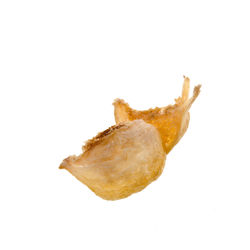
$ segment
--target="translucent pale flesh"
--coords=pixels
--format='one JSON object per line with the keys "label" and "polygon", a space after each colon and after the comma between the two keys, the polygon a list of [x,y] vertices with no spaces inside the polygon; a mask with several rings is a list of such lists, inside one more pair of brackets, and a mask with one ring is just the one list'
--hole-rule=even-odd
{"label": "translucent pale flesh", "polygon": [[146,123],[142,120],[137,120],[130,122],[125,122],[111,128],[98,135],[87,143],[83,148],[84,152],[78,156],[72,156],[65,159],[59,167],[66,169],[79,180],[88,186],[91,190],[104,199],[109,200],[115,200],[127,197],[133,193],[140,191],[153,181],[159,177],[164,167],[166,155],[164,151],[159,133],[155,127]]}
{"label": "translucent pale flesh", "polygon": [[151,109],[144,111],[138,111],[131,108],[122,99],[116,99],[114,103],[116,125],[100,133],[95,137],[87,142],[83,148],[83,153],[78,156],[71,156],[67,158],[61,163],[60,168],[67,169],[70,173],[87,186],[100,197],[107,200],[115,200],[124,198],[143,189],[149,184],[160,176],[164,167],[166,155],[177,143],[187,130],[190,116],[189,109],[199,94],[201,85],[199,85],[194,88],[193,96],[189,99],[189,79],[185,76],[182,93],[182,96],[176,99],[176,103],[162,108]]}
{"label": "translucent pale flesh", "polygon": [[190,81],[188,77],[184,77],[184,81],[183,85],[182,96],[176,99],[174,105],[169,105],[165,107],[160,108],[156,108],[143,111],[138,111],[133,109],[126,103],[120,99],[116,99],[113,104],[115,109],[114,111],[116,123],[118,124],[121,122],[142,119],[146,122],[151,124],[157,128],[160,133],[163,143],[165,152],[169,153],[171,149],[175,146],[187,130],[189,122],[190,117],[189,110],[192,104],[195,100],[199,94],[201,85],[196,86],[194,89],[193,95],[189,100],[189,89]]}

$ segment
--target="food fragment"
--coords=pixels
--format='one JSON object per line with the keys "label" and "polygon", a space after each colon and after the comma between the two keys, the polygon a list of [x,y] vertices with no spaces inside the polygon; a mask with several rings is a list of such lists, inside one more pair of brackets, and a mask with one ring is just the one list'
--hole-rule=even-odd
{"label": "food fragment", "polygon": [[166,153],[169,153],[171,149],[175,146],[187,130],[189,122],[190,117],[189,110],[192,104],[195,100],[199,94],[201,85],[196,86],[194,89],[193,95],[189,100],[189,89],[190,81],[188,77],[184,77],[184,81],[182,93],[182,96],[176,99],[176,103],[173,105],[169,105],[165,107],[160,108],[156,108],[143,111],[138,111],[133,109],[126,103],[120,99],[116,99],[113,104],[115,108],[115,118],[117,125],[121,122],[142,119],[146,122],[151,124],[157,128],[160,133]]}
{"label": "food fragment", "polygon": [[161,138],[157,129],[153,126],[144,122],[143,120],[136,120],[134,121],[121,123],[106,130],[87,142],[83,149],[83,153],[78,156],[71,156],[65,159],[60,166],[60,168],[65,168],[79,180],[88,186],[91,190],[104,199],[113,200],[124,198],[135,192],[137,192],[143,189],[160,175],[164,166],[166,155],[163,149]]}
{"label": "food fragment", "polygon": [[66,169],[79,180],[90,188],[97,195],[106,200],[115,200],[124,198],[136,192],[140,191],[160,176],[163,170],[167,153],[174,147],[187,130],[190,116],[189,109],[199,94],[201,85],[196,86],[192,97],[188,98],[189,90],[189,78],[185,77],[183,87],[182,96],[176,99],[176,103],[162,108],[151,109],[144,111],[138,111],[130,108],[129,105],[120,99],[116,99],[114,103],[115,109],[115,119],[117,124],[102,132],[92,139],[86,142],[82,149],[83,153],[78,156],[71,156],[63,160],[59,168]]}

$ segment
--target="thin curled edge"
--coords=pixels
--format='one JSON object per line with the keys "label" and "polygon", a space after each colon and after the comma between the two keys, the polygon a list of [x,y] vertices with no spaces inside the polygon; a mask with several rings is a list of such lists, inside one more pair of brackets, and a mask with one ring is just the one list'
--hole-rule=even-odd
{"label": "thin curled edge", "polygon": [[127,113],[133,112],[138,113],[142,112],[149,113],[153,111],[155,112],[160,111],[164,112],[168,112],[169,109],[171,109],[175,108],[179,106],[185,106],[185,110],[189,110],[192,105],[200,93],[201,87],[202,85],[200,84],[195,86],[193,90],[193,94],[191,98],[189,98],[190,82],[190,81],[189,77],[183,76],[184,77],[184,81],[182,89],[182,95],[179,97],[175,99],[174,98],[175,102],[174,104],[170,104],[164,107],[158,107],[152,108],[145,110],[138,110],[131,108],[129,104],[122,99],[118,98],[117,98],[113,101],[112,105],[118,104],[122,104],[128,107]]}
{"label": "thin curled edge", "polygon": [[85,145],[82,146],[82,150],[85,152],[91,150],[91,148],[92,148],[103,141],[105,137],[111,134],[116,130],[123,127],[126,127],[126,125],[125,123],[121,123],[121,124],[114,125],[103,131],[98,133],[96,136],[91,139],[90,139],[87,141],[86,141]]}
{"label": "thin curled edge", "polygon": [[[127,127],[126,124],[126,122],[125,122],[115,125],[114,125],[103,131],[98,133],[96,136],[91,139],[88,140],[84,143],[86,144],[82,146],[82,153],[84,153],[90,150],[100,143],[108,136],[112,134],[112,132],[120,128],[125,127],[123,128]],[[75,161],[80,158],[82,154],[78,155],[80,156],[74,155],[72,155],[64,159],[62,163],[60,164],[59,169],[65,169],[67,165],[71,162]]]}

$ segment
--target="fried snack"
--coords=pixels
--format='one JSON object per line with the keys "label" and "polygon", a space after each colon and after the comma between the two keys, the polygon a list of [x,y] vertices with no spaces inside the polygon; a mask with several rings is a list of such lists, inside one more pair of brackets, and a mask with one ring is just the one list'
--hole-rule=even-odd
{"label": "fried snack", "polygon": [[133,193],[140,191],[153,181],[159,177],[164,167],[166,155],[164,151],[161,138],[157,129],[153,126],[141,120],[136,120],[121,123],[111,127],[87,142],[83,148],[83,153],[78,156],[71,156],[65,159],[60,166],[60,168],[66,169],[79,180],[86,185],[101,198],[108,200],[115,200],[127,197]]}
{"label": "fried snack", "polygon": [[184,81],[183,85],[182,96],[176,99],[175,100],[175,104],[160,108],[156,107],[156,108],[143,111],[138,111],[133,109],[126,103],[121,99],[116,99],[113,104],[116,123],[118,124],[125,121],[131,121],[139,119],[143,119],[147,123],[151,124],[157,128],[160,134],[162,139],[165,152],[169,153],[171,149],[175,146],[182,137],[186,131],[188,127],[190,117],[189,110],[195,100],[199,94],[201,85],[196,86],[193,91],[193,95],[189,100],[189,94],[190,82],[189,78],[184,76]]}

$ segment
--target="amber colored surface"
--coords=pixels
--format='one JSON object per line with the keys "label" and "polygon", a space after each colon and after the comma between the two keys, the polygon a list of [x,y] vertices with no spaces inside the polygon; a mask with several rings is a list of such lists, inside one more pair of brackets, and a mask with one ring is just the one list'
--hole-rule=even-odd
{"label": "amber colored surface", "polygon": [[115,200],[124,198],[136,192],[140,191],[160,176],[163,170],[167,153],[171,150],[185,133],[189,123],[189,109],[197,97],[200,91],[200,85],[195,86],[192,98],[188,98],[189,88],[189,79],[185,76],[183,87],[182,95],[175,100],[176,104],[160,108],[151,109],[144,111],[137,111],[129,107],[129,105],[122,100],[118,99],[114,101],[116,125],[109,128],[88,141],[82,148],[83,153],[78,156],[71,156],[63,160],[59,168],[68,170],[75,177],[90,188],[95,194],[106,200]]}
{"label": "amber colored surface", "polygon": [[192,104],[195,100],[199,94],[201,85],[196,86],[194,89],[193,95],[189,100],[189,89],[190,81],[188,77],[184,77],[184,81],[183,85],[182,96],[176,99],[174,105],[169,105],[165,107],[160,108],[156,108],[143,111],[138,111],[133,109],[126,103],[120,99],[116,99],[113,104],[115,109],[114,111],[116,123],[118,124],[121,122],[142,119],[146,122],[151,124],[157,128],[160,133],[163,143],[164,148],[166,153],[169,153],[171,149],[175,146],[187,130],[189,122],[190,117],[189,110]]}

